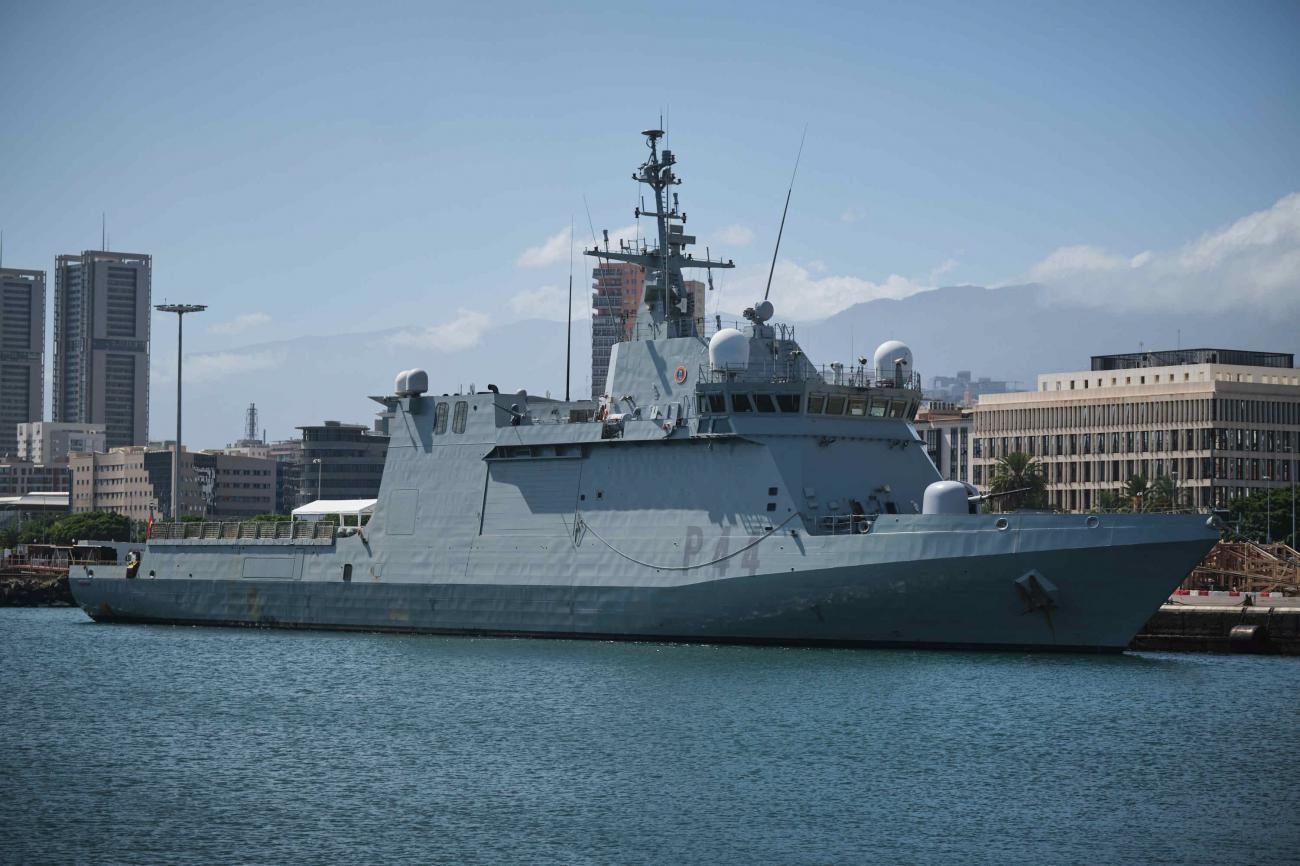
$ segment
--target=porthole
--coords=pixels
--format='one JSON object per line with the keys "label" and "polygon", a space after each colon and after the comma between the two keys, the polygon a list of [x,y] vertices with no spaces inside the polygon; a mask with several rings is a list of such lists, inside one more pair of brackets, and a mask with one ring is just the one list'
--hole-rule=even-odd
{"label": "porthole", "polygon": [[1089,516],[1086,520],[1086,525],[1090,528],[1097,528],[1099,525],[1099,519],[1095,516]]}
{"label": "porthole", "polygon": [[1000,517],[995,521],[995,526],[999,531],[1003,531],[1009,528],[1009,521],[1004,517]]}

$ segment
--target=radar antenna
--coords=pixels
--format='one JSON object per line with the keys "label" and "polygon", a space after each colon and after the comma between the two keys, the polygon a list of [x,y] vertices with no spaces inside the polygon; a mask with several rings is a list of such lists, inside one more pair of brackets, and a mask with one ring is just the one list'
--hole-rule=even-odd
{"label": "radar antenna", "polygon": [[658,333],[661,326],[666,326],[668,337],[699,336],[693,296],[686,288],[682,275],[683,268],[734,268],[734,260],[716,261],[708,259],[695,259],[692,254],[684,253],[684,248],[695,243],[695,238],[684,233],[683,228],[688,216],[680,211],[676,194],[672,197],[670,206],[666,194],[671,187],[682,183],[673,170],[677,158],[667,147],[660,151],[659,140],[665,135],[662,129],[643,130],[650,156],[639,168],[633,179],[650,187],[655,194],[654,210],[646,210],[638,204],[634,212],[637,219],[643,216],[656,218],[658,246],[652,249],[639,241],[631,243],[621,239],[618,251],[594,247],[583,254],[604,259],[639,264],[645,271],[645,284],[641,314],[650,316],[651,331]]}

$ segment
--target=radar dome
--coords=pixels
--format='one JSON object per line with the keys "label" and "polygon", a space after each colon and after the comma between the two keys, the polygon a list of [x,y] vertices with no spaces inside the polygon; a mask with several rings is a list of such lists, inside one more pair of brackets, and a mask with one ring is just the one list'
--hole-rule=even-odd
{"label": "radar dome", "polygon": [[421,369],[416,368],[400,372],[397,376],[395,383],[395,390],[398,396],[413,396],[425,393],[428,389],[428,373]]}
{"label": "radar dome", "polygon": [[913,357],[910,348],[900,341],[892,340],[884,343],[878,347],[874,354],[873,364],[878,378],[891,380],[901,383],[908,381],[912,373]]}
{"label": "radar dome", "polygon": [[710,364],[714,370],[731,371],[742,371],[748,367],[749,351],[749,339],[739,330],[732,328],[725,328],[716,332],[710,340],[708,349]]}

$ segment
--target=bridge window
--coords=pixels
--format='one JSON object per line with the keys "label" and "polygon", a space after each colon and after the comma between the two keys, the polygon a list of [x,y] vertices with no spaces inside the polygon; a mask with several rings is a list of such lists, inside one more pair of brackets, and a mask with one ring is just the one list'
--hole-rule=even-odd
{"label": "bridge window", "polygon": [[849,398],[848,404],[849,414],[853,416],[863,416],[866,411],[866,399],[859,397]]}
{"label": "bridge window", "polygon": [[782,412],[793,413],[800,412],[801,394],[780,394],[775,397],[778,406]]}
{"label": "bridge window", "polygon": [[732,394],[733,411],[738,413],[745,412],[752,412],[753,408],[748,394],[740,393]]}
{"label": "bridge window", "polygon": [[726,406],[725,395],[721,393],[708,393],[709,407],[713,413],[726,413]]}
{"label": "bridge window", "polygon": [[436,404],[435,413],[434,433],[439,435],[445,434],[447,429],[448,413],[449,406],[447,402],[440,402]]}
{"label": "bridge window", "polygon": [[826,410],[825,414],[832,415],[843,415],[846,402],[846,397],[833,395],[827,398]]}
{"label": "bridge window", "polygon": [[900,418],[905,417],[907,402],[900,400],[895,400],[890,402],[889,412],[889,416],[893,418]]}
{"label": "bridge window", "polygon": [[823,412],[825,403],[825,395],[821,394],[810,394],[808,401],[808,410],[809,414],[820,414]]}
{"label": "bridge window", "polygon": [[888,410],[888,401],[880,399],[872,399],[870,409],[870,415],[873,417],[885,417]]}
{"label": "bridge window", "polygon": [[767,394],[755,394],[754,399],[758,411],[769,413],[774,412],[776,408],[771,396]]}

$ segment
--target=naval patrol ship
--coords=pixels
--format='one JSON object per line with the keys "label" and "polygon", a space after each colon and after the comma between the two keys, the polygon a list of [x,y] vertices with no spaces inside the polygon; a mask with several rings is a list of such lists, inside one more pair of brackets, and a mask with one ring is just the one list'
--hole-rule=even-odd
{"label": "naval patrol ship", "polygon": [[922,397],[909,348],[892,340],[856,364],[815,367],[765,299],[746,310],[743,328],[710,328],[683,279],[683,270],[733,267],[733,263],[694,257],[676,194],[676,156],[648,129],[648,156],[634,176],[654,193],[654,210],[636,210],[656,224],[657,241],[588,250],[599,260],[636,263],[646,270],[644,297],[630,338],[613,346],[604,396],[594,405],[499,391],[432,395],[424,370],[401,372],[386,404],[391,437],[378,501],[369,524],[178,523],[156,526],[139,559],[128,566],[76,566],[69,580],[79,606],[97,621],[291,627],[486,635],[792,644],[1120,651],[1219,537],[1214,519],[1195,514],[980,513],[977,490],[940,477],[910,423]]}

